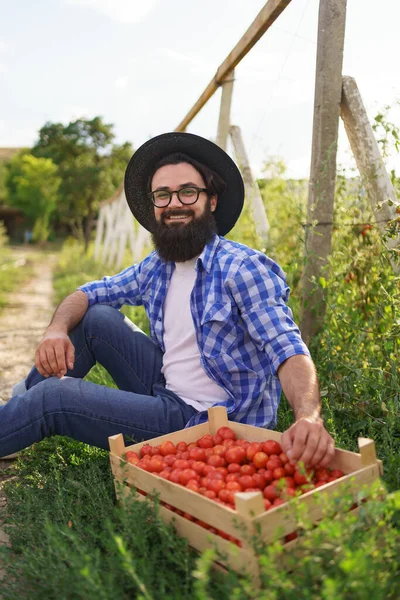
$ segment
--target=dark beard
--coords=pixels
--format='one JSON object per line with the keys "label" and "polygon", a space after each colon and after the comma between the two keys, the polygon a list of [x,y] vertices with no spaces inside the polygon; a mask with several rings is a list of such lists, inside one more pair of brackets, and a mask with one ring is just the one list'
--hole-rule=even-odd
{"label": "dark beard", "polygon": [[188,224],[184,225],[177,224],[167,225],[164,220],[166,215],[180,215],[184,213],[194,217],[194,212],[187,208],[181,209],[172,209],[162,215],[161,222],[157,222],[155,230],[152,233],[152,241],[160,257],[165,261],[180,262],[185,262],[201,254],[206,244],[213,238],[217,231],[215,219],[210,207],[209,200],[205,207],[204,214],[197,218],[193,218]]}

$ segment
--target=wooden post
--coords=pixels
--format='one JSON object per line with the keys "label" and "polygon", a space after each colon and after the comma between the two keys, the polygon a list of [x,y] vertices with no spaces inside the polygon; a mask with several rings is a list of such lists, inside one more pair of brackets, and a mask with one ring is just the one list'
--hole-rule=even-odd
{"label": "wooden post", "polygon": [[319,284],[320,277],[324,276],[328,257],[330,253],[333,216],[333,208],[335,188],[338,127],[342,85],[342,69],[346,8],[346,0],[320,0],[319,11],[317,51],[312,151],[305,250],[305,264],[302,276],[302,304],[301,327],[303,338],[307,343],[321,329],[325,313],[325,301],[322,289]]}
{"label": "wooden post", "polygon": [[[353,153],[375,217],[376,223],[383,234],[389,221],[398,217],[396,211],[399,206],[394,188],[385,167],[357,85],[353,77],[343,77],[342,101],[341,106],[341,115],[350,144]],[[388,248],[397,248],[400,243],[400,235],[396,238],[387,240]],[[400,263],[390,260],[395,273],[400,273]],[[391,207],[387,201],[392,201]]]}
{"label": "wooden post", "polygon": [[233,90],[234,76],[234,70],[232,70],[222,84],[222,88],[220,108],[217,138],[217,143],[222,149],[226,151],[229,132],[231,106]]}
{"label": "wooden post", "polygon": [[265,244],[268,240],[269,224],[268,220],[257,182],[253,178],[248,158],[243,141],[240,128],[237,126],[231,126],[230,131],[237,161],[243,177],[245,188],[245,193],[247,200],[251,203],[256,231],[261,240]]}

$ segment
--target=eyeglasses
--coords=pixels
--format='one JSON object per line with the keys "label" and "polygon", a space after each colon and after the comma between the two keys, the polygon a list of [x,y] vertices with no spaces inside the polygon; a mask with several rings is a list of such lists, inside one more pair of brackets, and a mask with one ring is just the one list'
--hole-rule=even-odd
{"label": "eyeglasses", "polygon": [[209,191],[205,188],[191,187],[185,187],[178,190],[173,191],[163,190],[158,190],[150,193],[149,195],[151,198],[152,202],[155,207],[162,208],[167,207],[170,203],[172,199],[172,195],[176,193],[179,200],[182,204],[186,205],[190,205],[195,203],[198,199],[201,192],[205,192]]}

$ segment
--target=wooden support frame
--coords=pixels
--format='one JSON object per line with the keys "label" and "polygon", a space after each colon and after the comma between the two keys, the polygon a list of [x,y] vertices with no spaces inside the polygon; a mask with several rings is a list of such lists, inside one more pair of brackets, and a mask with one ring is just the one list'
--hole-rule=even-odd
{"label": "wooden support frame", "polygon": [[231,52],[217,70],[215,75],[194,105],[176,128],[175,131],[185,131],[187,127],[201,109],[213,95],[229,74],[240,62],[263,35],[288,5],[291,0],[268,0],[248,29]]}
{"label": "wooden support frame", "polygon": [[[383,234],[388,222],[399,217],[396,210],[399,206],[394,188],[385,167],[355,79],[347,76],[343,78],[341,109],[340,113],[345,127],[346,133],[373,211],[377,225]],[[396,238],[388,240],[387,244],[389,248],[399,248],[400,242],[400,235]],[[400,273],[400,263],[391,260],[392,267],[395,273]],[[391,200],[392,205],[388,204]]]}
{"label": "wooden support frame", "polygon": [[230,119],[232,98],[234,79],[234,70],[232,70],[222,84],[222,88],[220,109],[218,126],[217,137],[217,143],[222,149],[226,151],[230,127]]}
{"label": "wooden support frame", "polygon": [[251,204],[256,232],[263,244],[267,244],[270,228],[267,216],[258,185],[253,177],[248,157],[245,148],[240,128],[237,126],[231,126],[230,131],[231,137],[233,144],[237,162],[243,177],[245,188],[245,194],[247,201]]}

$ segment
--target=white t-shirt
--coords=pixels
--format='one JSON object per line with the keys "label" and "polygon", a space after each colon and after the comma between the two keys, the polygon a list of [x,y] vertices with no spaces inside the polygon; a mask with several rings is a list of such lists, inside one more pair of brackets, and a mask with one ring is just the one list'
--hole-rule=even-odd
{"label": "white t-shirt", "polygon": [[164,338],[165,352],[163,358],[162,372],[166,380],[166,388],[174,392],[188,404],[199,410],[205,410],[217,402],[228,398],[226,392],[215,381],[208,377],[200,362],[200,354],[196,339],[196,334],[190,307],[190,296],[193,289],[196,276],[195,266],[197,258],[188,261],[176,263],[170,282],[164,305]]}

